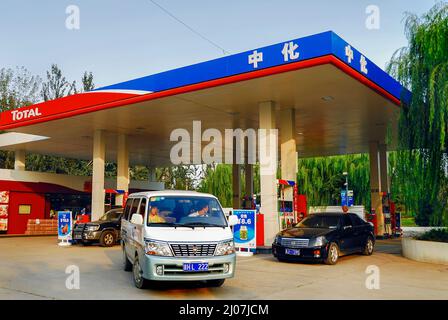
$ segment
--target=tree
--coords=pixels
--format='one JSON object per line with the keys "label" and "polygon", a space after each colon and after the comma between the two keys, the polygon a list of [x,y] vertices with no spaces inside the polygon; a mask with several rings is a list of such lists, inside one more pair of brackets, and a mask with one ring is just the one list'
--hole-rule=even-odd
{"label": "tree", "polygon": [[92,72],[86,72],[88,71],[84,72],[81,82],[82,84],[81,92],[85,92],[93,90],[95,87],[93,80],[93,76]]}
{"label": "tree", "polygon": [[360,154],[356,155],[350,155],[299,159],[297,179],[299,192],[307,195],[307,203],[311,206],[317,206],[340,205],[340,195],[341,189],[345,189],[345,178],[342,172],[348,172],[349,189],[354,190],[354,200],[355,204],[370,207],[370,184],[369,157],[365,154]]}
{"label": "tree", "polygon": [[45,101],[57,99],[71,94],[76,91],[76,82],[69,83],[66,79],[62,74],[62,70],[55,64],[52,64],[50,70],[46,72],[47,77],[46,82],[43,83],[41,93],[42,97]]}
{"label": "tree", "polygon": [[[6,68],[0,69],[0,112],[14,109],[30,105],[38,101],[38,94],[41,81],[39,77],[31,75],[27,69],[23,67],[18,67],[14,69]],[[0,167],[5,168],[14,168],[14,153],[10,151],[6,151],[0,150]]]}
{"label": "tree", "polygon": [[412,96],[409,104],[403,104],[399,124],[399,149],[395,163],[394,179],[400,186],[400,192],[408,210],[416,213],[416,223],[420,225],[439,225],[448,223],[445,209],[447,200],[441,196],[441,191],[446,190],[448,161],[447,154],[448,86],[448,3],[440,2],[433,7],[429,12],[419,17],[414,14],[406,13],[405,30],[409,45],[397,51],[392,58],[388,66],[388,71],[393,75],[406,87],[412,91]]}
{"label": "tree", "polygon": [[6,68],[0,69],[0,110],[1,112],[18,108],[30,105],[38,101],[38,93],[41,82],[41,79],[37,76],[33,76],[25,67],[17,67],[16,69]]}

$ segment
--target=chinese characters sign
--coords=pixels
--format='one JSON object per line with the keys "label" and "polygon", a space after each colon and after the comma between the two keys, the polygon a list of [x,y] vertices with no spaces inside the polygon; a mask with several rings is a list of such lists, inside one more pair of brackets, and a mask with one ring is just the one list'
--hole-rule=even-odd
{"label": "chinese characters sign", "polygon": [[256,210],[234,210],[232,214],[237,216],[239,220],[238,224],[234,226],[234,236],[235,246],[241,248],[256,248]]}

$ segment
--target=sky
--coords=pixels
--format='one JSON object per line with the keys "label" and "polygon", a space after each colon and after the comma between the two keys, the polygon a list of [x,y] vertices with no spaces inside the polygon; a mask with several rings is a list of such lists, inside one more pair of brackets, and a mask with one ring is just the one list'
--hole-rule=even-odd
{"label": "sky", "polygon": [[[38,0],[0,0],[0,68],[23,66],[32,73],[44,77],[52,62],[58,64],[69,81],[79,81],[84,71],[93,71],[96,87],[103,86],[224,56],[223,51],[202,38],[174,19],[149,0]],[[437,0],[278,0],[274,1],[260,0],[154,0],[172,14],[205,37],[232,54],[329,30],[334,31],[383,69],[396,49],[407,45],[403,20],[405,11],[421,15],[435,4]],[[379,8],[379,28],[366,28],[366,22],[373,14],[365,11],[371,4]],[[67,29],[66,20],[73,22],[71,12],[66,13],[67,7],[74,5],[79,9],[79,29]]]}

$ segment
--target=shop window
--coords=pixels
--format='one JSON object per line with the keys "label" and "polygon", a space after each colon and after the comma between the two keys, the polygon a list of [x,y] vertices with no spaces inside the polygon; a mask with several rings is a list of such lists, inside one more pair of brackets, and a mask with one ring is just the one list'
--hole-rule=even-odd
{"label": "shop window", "polygon": [[18,212],[19,214],[28,215],[31,213],[31,205],[27,204],[21,204],[23,205],[19,205]]}

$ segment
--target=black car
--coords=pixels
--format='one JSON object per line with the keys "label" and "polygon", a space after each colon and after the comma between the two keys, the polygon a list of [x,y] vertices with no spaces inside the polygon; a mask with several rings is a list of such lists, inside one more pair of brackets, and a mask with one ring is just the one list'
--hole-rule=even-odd
{"label": "black car", "polygon": [[321,213],[310,215],[298,224],[291,228],[283,230],[277,234],[272,247],[273,255],[280,261],[290,261],[311,260],[324,262],[327,264],[336,264],[340,256],[359,252],[367,255],[371,255],[374,249],[375,241],[373,226],[356,215],[352,213]]}
{"label": "black car", "polygon": [[123,208],[117,208],[106,212],[98,221],[92,221],[92,222],[76,224],[73,231],[73,240],[76,242],[80,242],[85,245],[88,245],[97,242],[99,242],[101,246],[110,247],[117,243],[120,239],[121,218],[123,213]]}

